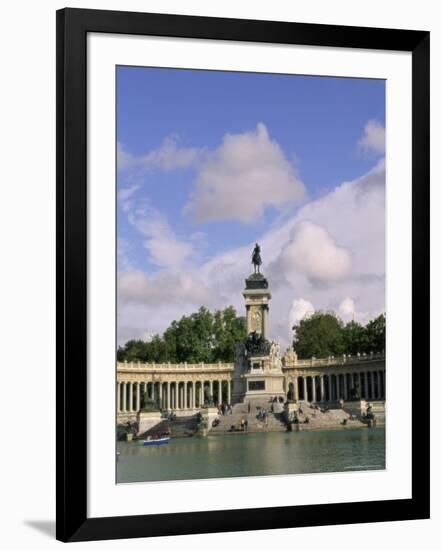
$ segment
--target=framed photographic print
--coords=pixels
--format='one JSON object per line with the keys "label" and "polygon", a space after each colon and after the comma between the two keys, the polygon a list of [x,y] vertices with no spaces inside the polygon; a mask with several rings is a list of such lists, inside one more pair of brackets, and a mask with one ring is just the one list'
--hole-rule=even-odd
{"label": "framed photographic print", "polygon": [[428,32],[136,13],[67,9],[57,12],[57,539],[73,541],[427,518],[429,513],[429,42]]}

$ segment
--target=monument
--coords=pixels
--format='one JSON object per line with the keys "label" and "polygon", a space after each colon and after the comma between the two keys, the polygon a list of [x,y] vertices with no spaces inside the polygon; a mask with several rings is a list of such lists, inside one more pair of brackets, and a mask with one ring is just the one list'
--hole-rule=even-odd
{"label": "monument", "polygon": [[236,359],[233,380],[233,402],[244,402],[254,399],[277,397],[285,397],[284,382],[284,375],[282,371],[282,363],[279,343],[269,341],[269,302],[271,298],[268,281],[260,271],[262,263],[260,246],[256,243],[252,256],[252,263],[255,271],[245,280],[245,287],[243,294],[245,299],[246,313],[247,337],[246,341],[239,344],[236,349]]}

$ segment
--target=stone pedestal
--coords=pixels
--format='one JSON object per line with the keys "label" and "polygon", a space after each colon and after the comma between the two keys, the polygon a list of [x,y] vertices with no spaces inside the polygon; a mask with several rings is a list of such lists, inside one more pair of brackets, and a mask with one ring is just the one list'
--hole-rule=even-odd
{"label": "stone pedestal", "polygon": [[154,411],[148,412],[144,411],[140,411],[137,415],[138,424],[139,426],[138,430],[140,434],[144,433],[152,428],[160,422],[161,422],[161,415],[160,411]]}
{"label": "stone pedestal", "polygon": [[284,416],[285,420],[287,423],[292,421],[295,415],[295,413],[298,413],[299,407],[298,403],[291,402],[287,402],[284,406]]}
{"label": "stone pedestal", "polygon": [[211,430],[213,421],[218,417],[218,409],[215,407],[208,407],[201,410],[202,417],[205,422],[206,422],[207,430]]}
{"label": "stone pedestal", "polygon": [[356,416],[357,418],[361,418],[366,412],[367,406],[367,402],[364,400],[348,400],[343,402],[343,410],[349,414]]}
{"label": "stone pedestal", "polygon": [[244,400],[256,398],[268,398],[281,396],[285,398],[284,383],[284,377],[283,373],[266,371],[258,372],[252,372],[244,374],[244,381],[245,391]]}
{"label": "stone pedestal", "polygon": [[256,273],[246,278],[246,287],[243,293],[245,300],[246,309],[247,331],[248,334],[254,332],[268,339],[269,306],[269,302],[271,298],[271,294],[268,288],[268,281],[261,273]]}

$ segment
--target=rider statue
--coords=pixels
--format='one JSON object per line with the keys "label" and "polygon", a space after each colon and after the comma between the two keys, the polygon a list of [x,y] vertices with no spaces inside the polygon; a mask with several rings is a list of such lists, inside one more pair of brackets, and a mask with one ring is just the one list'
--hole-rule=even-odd
{"label": "rider statue", "polygon": [[258,243],[256,243],[252,255],[252,263],[254,266],[254,273],[260,273],[260,266],[262,265],[262,261],[260,253],[261,249]]}

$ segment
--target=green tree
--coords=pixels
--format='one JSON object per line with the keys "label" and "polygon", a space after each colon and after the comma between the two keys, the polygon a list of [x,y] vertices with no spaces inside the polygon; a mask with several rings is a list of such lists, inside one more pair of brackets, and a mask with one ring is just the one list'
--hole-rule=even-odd
{"label": "green tree", "polygon": [[383,313],[376,318],[370,321],[366,326],[366,332],[368,343],[368,348],[366,351],[371,351],[375,353],[381,353],[385,351],[386,341],[386,318]]}
{"label": "green tree", "polygon": [[350,321],[344,326],[343,331],[344,353],[352,355],[359,353],[367,352],[369,345],[369,340],[366,332],[366,328],[359,323],[354,321]]}
{"label": "green tree", "polygon": [[246,338],[246,323],[244,317],[238,317],[234,308],[231,306],[222,311],[216,311],[214,315],[213,333],[214,339],[214,346],[213,356],[215,361],[234,362],[235,356],[235,350],[236,344]]}
{"label": "green tree", "polygon": [[293,347],[300,359],[307,359],[313,357],[320,358],[327,357],[332,355],[337,356],[343,354],[345,347],[343,335],[343,322],[331,312],[317,312],[312,315],[302,320],[297,324],[293,328],[295,332]]}
{"label": "green tree", "polygon": [[141,340],[131,340],[117,350],[117,361],[168,362],[214,362],[221,361],[230,362],[234,361],[236,343],[245,339],[246,335],[245,318],[237,316],[236,311],[230,306],[213,314],[202,306],[198,311],[189,316],[184,316],[178,321],[174,320],[162,336],[154,336],[148,343]]}

